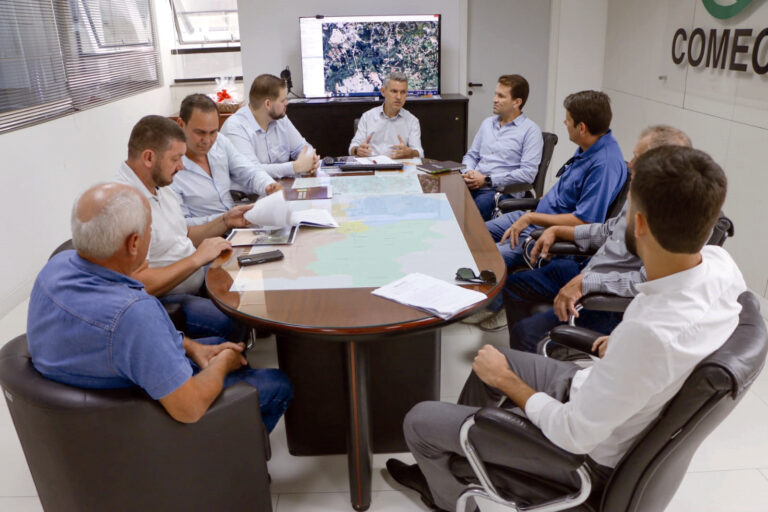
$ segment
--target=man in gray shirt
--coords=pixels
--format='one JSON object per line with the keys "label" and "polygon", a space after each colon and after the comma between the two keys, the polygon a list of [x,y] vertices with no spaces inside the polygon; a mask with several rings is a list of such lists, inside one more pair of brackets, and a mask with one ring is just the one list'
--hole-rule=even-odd
{"label": "man in gray shirt", "polygon": [[[633,298],[637,293],[636,284],[646,281],[645,270],[640,259],[630,253],[625,246],[626,203],[619,214],[603,223],[574,226],[553,226],[545,230],[531,252],[531,262],[539,258],[548,259],[549,248],[557,240],[573,241],[582,250],[597,250],[586,264],[569,257],[556,258],[540,268],[508,275],[504,293],[511,348],[534,352],[537,343],[552,327],[567,320],[570,314],[577,316],[579,325],[607,334],[621,321],[623,314],[588,310],[576,311],[576,304],[581,297],[589,293],[607,293]],[[656,125],[647,128],[642,132],[634,150],[634,157],[629,166],[630,170],[637,156],[653,148],[666,145],[691,146],[690,139],[680,130],[666,125]],[[531,305],[554,300],[553,309],[529,316]]]}

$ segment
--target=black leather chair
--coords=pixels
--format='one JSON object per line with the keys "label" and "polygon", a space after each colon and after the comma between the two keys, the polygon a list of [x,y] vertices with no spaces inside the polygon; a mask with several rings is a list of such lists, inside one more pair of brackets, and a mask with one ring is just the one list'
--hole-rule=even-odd
{"label": "black leather chair", "polygon": [[[186,317],[182,307],[178,304],[165,304],[163,305],[174,325],[179,331],[186,332]],[[70,238],[57,247],[49,256],[49,260],[54,256],[59,253],[66,250],[74,250],[73,242]]]}
{"label": "black leather chair", "polygon": [[260,414],[258,390],[244,383],[227,388],[196,424],[181,424],[172,419],[161,405],[138,388],[113,390],[90,390],[71,387],[46,379],[33,368],[27,348],[26,336],[22,335],[7,343],[0,351],[0,383],[43,507],[46,512],[160,511],[271,510],[267,466],[268,446]]}
{"label": "black leather chair", "polygon": [[[457,503],[457,511],[464,512],[468,497],[484,496],[516,510],[555,512],[559,510],[651,512],[662,511],[673,497],[698,446],[738,403],[764,366],[768,345],[768,334],[755,296],[747,291],[738,298],[743,307],[738,327],[722,347],[703,360],[693,371],[677,394],[665,407],[656,421],[647,427],[620,461],[605,484],[594,489],[585,456],[572,454],[555,446],[527,419],[498,408],[484,408],[468,419],[462,431],[465,457],[455,456],[451,462],[451,471],[469,484]],[[534,475],[518,473],[513,469],[483,463],[474,452],[471,442],[475,428],[500,438],[498,449],[512,450],[524,444],[528,453],[545,465],[556,465],[579,474],[581,488],[567,488]],[[559,343],[567,344],[576,327],[560,326],[552,331]],[[582,343],[592,344],[590,340],[581,339]]]}
{"label": "black leather chair", "polygon": [[500,204],[504,200],[500,200],[503,194],[511,194],[519,192],[528,191],[534,197],[523,199],[540,199],[542,196],[548,170],[552,157],[554,149],[558,141],[557,135],[550,132],[542,132],[543,141],[542,154],[541,160],[535,177],[533,183],[526,183],[509,185],[499,192],[495,193],[495,201],[496,207],[494,211],[494,217],[500,215],[502,211]]}

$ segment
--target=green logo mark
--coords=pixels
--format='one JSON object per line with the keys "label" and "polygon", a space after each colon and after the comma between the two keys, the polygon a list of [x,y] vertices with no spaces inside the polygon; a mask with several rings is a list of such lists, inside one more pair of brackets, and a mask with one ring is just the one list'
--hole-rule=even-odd
{"label": "green logo mark", "polygon": [[753,0],[737,0],[733,3],[729,5],[721,5],[715,0],[702,0],[703,5],[712,16],[719,19],[727,19],[735,16],[744,10]]}

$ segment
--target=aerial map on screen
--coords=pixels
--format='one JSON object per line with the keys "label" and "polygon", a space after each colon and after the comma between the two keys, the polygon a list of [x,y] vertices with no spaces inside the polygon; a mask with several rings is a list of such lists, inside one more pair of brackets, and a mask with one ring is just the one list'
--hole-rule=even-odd
{"label": "aerial map on screen", "polygon": [[406,21],[389,22],[322,22],[322,35],[323,53],[326,57],[323,63],[325,90],[333,95],[346,95],[377,91],[386,75],[395,70],[403,71],[408,75],[410,91],[438,92],[439,79],[439,24],[434,22]]}

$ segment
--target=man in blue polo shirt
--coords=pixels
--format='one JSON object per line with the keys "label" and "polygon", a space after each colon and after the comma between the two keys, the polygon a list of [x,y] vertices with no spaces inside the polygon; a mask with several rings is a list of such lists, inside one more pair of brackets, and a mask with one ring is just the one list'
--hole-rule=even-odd
{"label": "man in blue polo shirt", "polygon": [[462,160],[467,169],[464,173],[464,179],[484,220],[491,220],[495,207],[495,194],[510,185],[530,183],[534,182],[542,155],[543,141],[540,128],[521,112],[527,100],[529,92],[529,85],[525,78],[519,75],[501,75],[498,80],[493,101],[493,111],[495,115],[485,119],[481,125],[469,150]]}
{"label": "man in blue polo shirt", "polygon": [[278,369],[244,369],[243,345],[229,342],[221,338],[189,339],[176,330],[159,300],[145,292],[142,283],[128,276],[145,263],[151,239],[151,211],[148,201],[134,188],[124,184],[108,183],[89,188],[76,202],[71,217],[73,243],[77,251],[64,251],[53,257],[38,275],[30,299],[27,328],[28,343],[33,365],[45,377],[68,385],[97,389],[109,389],[139,386],[162,405],[173,418],[181,422],[195,422],[202,416],[224,387],[243,380],[258,388],[262,419],[268,431],[272,430],[292,399],[290,380]]}
{"label": "man in blue polo shirt", "polygon": [[[567,96],[564,101],[566,112],[565,124],[571,141],[578,145],[576,152],[561,168],[556,175],[561,178],[542,198],[534,212],[514,211],[487,222],[487,226],[509,269],[526,266],[522,253],[522,244],[529,232],[536,227],[548,227],[554,225],[573,226],[604,221],[608,208],[619,192],[627,177],[627,167],[620,149],[610,130],[612,115],[609,96],[599,91],[581,91]],[[502,297],[498,297],[489,307],[490,312],[495,314],[480,319],[481,329],[494,330],[507,326]]]}

